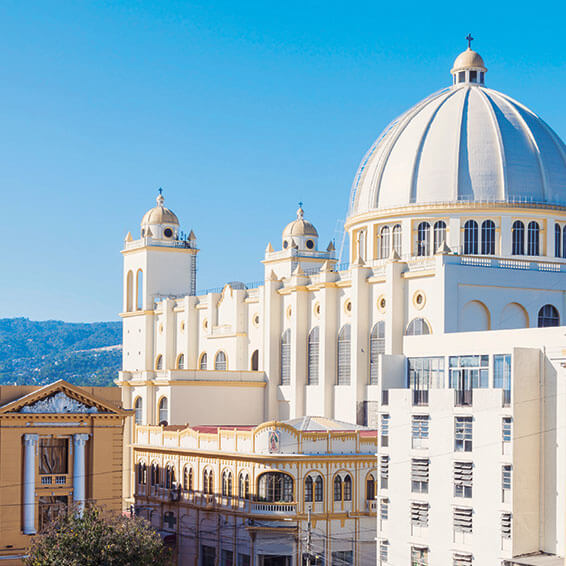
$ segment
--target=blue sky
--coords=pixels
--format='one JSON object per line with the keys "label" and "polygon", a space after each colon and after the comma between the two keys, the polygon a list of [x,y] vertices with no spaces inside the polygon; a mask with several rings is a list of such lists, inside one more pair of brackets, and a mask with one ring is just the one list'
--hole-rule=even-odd
{"label": "blue sky", "polygon": [[163,186],[167,204],[179,215],[183,228],[195,230],[200,250],[197,288],[219,286],[230,280],[254,281],[263,277],[261,260],[268,241],[279,247],[282,228],[294,217],[299,199],[303,201],[307,218],[316,224],[323,244],[340,237],[351,183],[362,156],[389,121],[428,94],[449,84],[451,62],[466,45],[464,38],[471,31],[489,69],[486,81],[492,87],[512,95],[543,117],[562,137],[566,137],[566,55],[563,26],[566,6],[557,2],[394,3],[370,2],[27,2],[19,0],[0,4],[0,125],[0,185],[2,189],[0,315],[84,321],[115,319],[121,307],[121,248],[126,232],[138,234],[141,217],[154,203],[157,187]]}

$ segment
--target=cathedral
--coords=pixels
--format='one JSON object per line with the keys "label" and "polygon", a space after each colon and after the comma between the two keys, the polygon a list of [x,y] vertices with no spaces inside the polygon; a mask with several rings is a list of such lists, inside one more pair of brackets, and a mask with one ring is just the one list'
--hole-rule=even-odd
{"label": "cathedral", "polygon": [[[563,324],[566,308],[566,146],[548,124],[520,102],[488,87],[487,65],[470,46],[453,61],[450,84],[410,108],[383,131],[361,161],[352,186],[345,228],[350,243],[347,263],[339,264],[333,244],[325,243],[301,206],[283,229],[280,242],[266,244],[263,282],[255,284],[232,283],[199,295],[196,291],[197,240],[192,231],[186,236],[175,213],[165,207],[163,194],[143,217],[139,234],[127,234],[124,246],[123,329],[123,368],[119,378],[125,408],[135,409],[134,422],[127,426],[128,442],[136,445],[136,427],[182,425],[240,426],[317,417],[378,430],[375,520],[378,564],[446,565],[541,564],[540,555],[564,556],[566,524],[566,448],[557,437],[566,425],[566,354]],[[134,500],[135,482],[132,450],[125,450],[125,497]],[[338,564],[367,564],[354,554]]]}

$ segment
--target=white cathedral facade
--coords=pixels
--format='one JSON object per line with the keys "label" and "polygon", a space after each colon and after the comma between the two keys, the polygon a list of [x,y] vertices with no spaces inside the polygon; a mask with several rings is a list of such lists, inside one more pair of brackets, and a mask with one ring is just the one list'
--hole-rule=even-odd
{"label": "white cathedral facade", "polygon": [[125,407],[135,408],[137,424],[256,424],[311,415],[378,427],[378,564],[406,565],[538,564],[538,552],[564,557],[566,525],[566,443],[561,441],[566,425],[566,145],[544,121],[519,102],[486,86],[487,69],[480,55],[469,48],[454,61],[451,85],[419,102],[388,126],[364,156],[354,180],[345,227],[350,241],[348,264],[338,266],[334,246],[321,244],[318,233],[299,207],[297,218],[285,227],[276,249],[268,243],[264,257],[265,281],[252,289],[237,283],[203,295],[196,295],[196,237],[182,237],[178,217],[164,206],[163,195],[143,218],[139,238],[127,236],[124,249],[123,368],[120,377]]}

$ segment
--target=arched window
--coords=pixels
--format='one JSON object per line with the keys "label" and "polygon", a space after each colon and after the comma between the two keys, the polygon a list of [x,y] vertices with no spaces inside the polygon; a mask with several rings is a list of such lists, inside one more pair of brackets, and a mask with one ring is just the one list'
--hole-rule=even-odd
{"label": "arched window", "polygon": [[417,232],[417,256],[426,256],[430,255],[430,224],[427,222],[422,222],[418,225]]}
{"label": "arched window", "polygon": [[315,483],[315,494],[314,492],[315,498],[315,502],[322,502],[323,500],[324,493],[323,488],[323,479],[319,474],[316,478]]}
{"label": "arched window", "polygon": [[350,475],[346,475],[343,482],[343,495],[344,501],[351,501],[352,499],[352,479]]}
{"label": "arched window", "polygon": [[513,223],[512,228],[512,255],[524,255],[525,251],[524,240],[524,224],[518,220]]}
{"label": "arched window", "polygon": [[142,397],[137,397],[135,401],[134,407],[135,413],[135,424],[138,425],[142,425],[143,423],[143,402],[141,398]]}
{"label": "arched window", "polygon": [[484,255],[495,255],[495,223],[491,220],[486,220],[482,223],[481,232],[481,253]]}
{"label": "arched window", "polygon": [[308,362],[307,367],[307,385],[317,385],[319,382],[319,327],[314,327],[309,334],[308,338],[307,353],[307,358]]}
{"label": "arched window", "polygon": [[555,226],[555,257],[561,258],[562,256],[562,250],[561,252],[562,244],[562,232],[561,227],[560,225],[556,223]]}
{"label": "arched window", "polygon": [[151,478],[150,476],[151,485],[154,486],[158,485],[160,480],[159,467],[160,466],[156,463],[154,461],[151,465]]}
{"label": "arched window", "polygon": [[158,409],[159,417],[159,424],[163,424],[166,426],[168,422],[168,401],[167,397],[164,397],[160,400],[159,405],[159,411]]}
{"label": "arched window", "polygon": [[285,473],[277,472],[268,472],[261,475],[258,480],[258,497],[260,501],[273,502],[289,502],[293,501],[293,489],[294,485],[293,478]]}
{"label": "arched window", "polygon": [[127,275],[126,284],[126,311],[130,313],[133,309],[133,272],[130,270]]}
{"label": "arched window", "polygon": [[172,489],[174,485],[175,481],[175,475],[174,468],[169,464],[167,464],[165,472],[165,488],[170,489]]}
{"label": "arched window", "polygon": [[162,370],[163,368],[163,357],[161,354],[157,356],[155,364],[155,369],[158,370]]}
{"label": "arched window", "polygon": [[375,499],[376,494],[375,485],[375,480],[374,476],[371,474],[367,477],[366,484],[366,500],[370,501],[371,500]]}
{"label": "arched window", "polygon": [[402,230],[400,224],[396,224],[393,228],[393,248],[401,257],[402,249]]}
{"label": "arched window", "polygon": [[214,494],[214,475],[212,470],[204,470],[203,475],[203,488],[202,490],[204,494]]}
{"label": "arched window", "polygon": [[446,223],[441,220],[434,223],[434,247],[433,252],[436,253],[440,247],[446,240]]}
{"label": "arched window", "polygon": [[204,353],[202,353],[200,358],[199,365],[199,369],[202,370],[207,370],[207,356],[206,352]]}
{"label": "arched window", "polygon": [[225,496],[231,496],[232,494],[232,475],[231,471],[227,470],[226,469],[223,473],[222,478],[222,495]]}
{"label": "arched window", "polygon": [[566,258],[566,226],[563,227],[562,236],[562,257],[565,258]]}
{"label": "arched window", "polygon": [[342,327],[338,336],[337,347],[337,385],[350,385],[351,360],[351,329],[349,324],[347,324]]}
{"label": "arched window", "polygon": [[546,304],[539,310],[538,315],[538,327],[554,327],[560,325],[560,319],[558,311],[554,306],[550,304]]}
{"label": "arched window", "polygon": [[416,318],[411,321],[407,327],[405,334],[406,336],[427,335],[432,333],[428,324],[424,319],[420,318]]}
{"label": "arched window", "polygon": [[340,476],[336,475],[334,479],[334,501],[341,501],[342,499],[342,480]]}
{"label": "arched window", "polygon": [[357,237],[357,248],[358,256],[363,260],[365,260],[366,252],[366,231],[364,230],[360,230]]}
{"label": "arched window", "polygon": [[144,466],[143,462],[138,462],[136,466],[137,472],[137,483],[141,485],[143,485],[143,466]]}
{"label": "arched window", "polygon": [[472,220],[468,220],[464,226],[464,254],[478,254],[478,225],[476,221]]}
{"label": "arched window", "polygon": [[259,352],[258,350],[254,350],[251,357],[251,370],[254,371],[258,371],[259,367]]}
{"label": "arched window", "polygon": [[148,478],[147,477],[147,467],[145,463],[145,461],[142,465],[142,483],[143,485],[147,485]]}
{"label": "arched window", "polygon": [[216,355],[214,363],[214,366],[215,370],[223,371],[227,370],[227,361],[225,353],[223,351],[219,351]]}
{"label": "arched window", "polygon": [[208,470],[205,469],[203,473],[203,483],[202,490],[204,494],[208,494],[210,492],[208,491],[209,485],[209,474]]}
{"label": "arched window", "polygon": [[313,483],[314,483],[312,478],[310,475],[306,477],[305,484],[305,493],[304,498],[305,502],[313,502]]}
{"label": "arched window", "polygon": [[373,327],[370,336],[370,346],[369,350],[370,354],[369,359],[370,364],[369,379],[369,384],[374,385],[378,383],[379,363],[379,355],[385,353],[385,321],[378,321]]}
{"label": "arched window", "polygon": [[247,472],[241,472],[239,476],[239,481],[238,494],[240,498],[245,499],[249,499],[249,476]]}
{"label": "arched window", "polygon": [[281,338],[280,351],[280,385],[290,385],[290,375],[291,353],[291,333],[290,329],[286,329]]}
{"label": "arched window", "polygon": [[193,489],[193,472],[191,467],[187,466],[185,466],[183,472],[183,489],[186,491],[192,491]]}
{"label": "arched window", "polygon": [[390,247],[391,244],[390,239],[390,229],[387,225],[381,228],[380,235],[380,258],[385,259],[389,257],[391,252]]}
{"label": "arched window", "polygon": [[177,369],[185,369],[185,358],[184,354],[180,354],[177,359]]}
{"label": "arched window", "polygon": [[534,256],[540,255],[539,236],[540,232],[540,228],[538,223],[532,220],[528,225],[527,232],[528,230],[527,247],[527,255]]}
{"label": "arched window", "polygon": [[143,310],[143,270],[139,269],[136,276],[136,310]]}

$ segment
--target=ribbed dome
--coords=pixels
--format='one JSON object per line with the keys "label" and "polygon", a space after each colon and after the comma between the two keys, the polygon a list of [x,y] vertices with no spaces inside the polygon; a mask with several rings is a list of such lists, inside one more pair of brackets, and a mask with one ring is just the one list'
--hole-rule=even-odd
{"label": "ribbed dome", "polygon": [[158,205],[146,212],[142,219],[141,223],[142,227],[149,225],[168,224],[179,225],[179,221],[176,215],[169,209],[163,206],[164,198],[160,193],[156,200]]}
{"label": "ribbed dome", "polygon": [[290,236],[309,236],[318,237],[318,233],[314,225],[304,219],[304,212],[301,206],[297,211],[297,220],[290,223],[286,226],[283,232],[283,238]]}
{"label": "ribbed dome", "polygon": [[350,200],[350,217],[372,210],[417,204],[462,201],[524,201],[566,205],[566,147],[555,132],[539,117],[523,105],[503,94],[476,84],[464,83],[435,93],[409,110],[389,126],[372,146],[359,167],[354,183]]}
{"label": "ribbed dome", "polygon": [[471,69],[469,68],[481,69],[487,71],[485,64],[482,57],[475,51],[470,48],[468,48],[457,57],[452,68],[452,72],[464,69]]}

